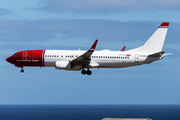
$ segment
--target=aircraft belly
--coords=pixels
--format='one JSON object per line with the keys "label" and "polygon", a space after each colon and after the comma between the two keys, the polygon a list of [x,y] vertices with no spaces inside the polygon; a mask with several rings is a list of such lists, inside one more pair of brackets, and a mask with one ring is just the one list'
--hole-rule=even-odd
{"label": "aircraft belly", "polygon": [[101,67],[104,68],[121,68],[129,66],[133,66],[133,63],[129,61],[116,61],[112,62],[98,62],[98,63],[100,67],[101,69]]}
{"label": "aircraft belly", "polygon": [[55,60],[50,59],[46,58],[45,57],[44,62],[45,67],[55,67]]}
{"label": "aircraft belly", "polygon": [[111,64],[100,64],[100,68],[121,68],[129,66],[132,66],[132,64],[125,63],[121,63],[117,64],[109,63]]}

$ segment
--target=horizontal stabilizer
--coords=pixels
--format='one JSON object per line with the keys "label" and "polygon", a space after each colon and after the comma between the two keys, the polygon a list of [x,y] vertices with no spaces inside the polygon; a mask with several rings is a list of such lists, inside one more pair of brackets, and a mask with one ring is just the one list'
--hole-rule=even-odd
{"label": "horizontal stabilizer", "polygon": [[171,55],[175,53],[166,53],[168,54],[164,54],[164,56]]}
{"label": "horizontal stabilizer", "polygon": [[149,57],[161,57],[165,52],[166,51],[163,51],[149,55]]}

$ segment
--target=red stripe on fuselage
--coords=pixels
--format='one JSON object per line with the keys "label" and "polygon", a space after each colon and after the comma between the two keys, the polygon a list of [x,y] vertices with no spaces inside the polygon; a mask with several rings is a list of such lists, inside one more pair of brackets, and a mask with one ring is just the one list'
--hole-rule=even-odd
{"label": "red stripe on fuselage", "polygon": [[24,50],[26,51],[21,51],[14,54],[17,54],[17,56],[11,56],[12,62],[10,63],[14,64],[19,67],[28,66],[40,66],[40,67],[44,66],[43,63],[43,54],[44,50]]}

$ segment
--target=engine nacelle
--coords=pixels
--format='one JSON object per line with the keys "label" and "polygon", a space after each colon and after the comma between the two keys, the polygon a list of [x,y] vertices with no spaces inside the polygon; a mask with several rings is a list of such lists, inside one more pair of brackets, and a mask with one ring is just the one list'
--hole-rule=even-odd
{"label": "engine nacelle", "polygon": [[71,63],[67,61],[56,61],[55,66],[56,69],[60,69],[71,70]]}

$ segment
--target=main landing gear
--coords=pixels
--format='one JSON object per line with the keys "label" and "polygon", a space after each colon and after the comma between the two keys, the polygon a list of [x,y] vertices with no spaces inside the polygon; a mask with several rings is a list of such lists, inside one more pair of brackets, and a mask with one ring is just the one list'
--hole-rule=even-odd
{"label": "main landing gear", "polygon": [[89,69],[89,67],[87,71],[85,69],[84,71],[84,67],[81,72],[83,75],[88,74],[86,75],[91,75],[92,73]]}

